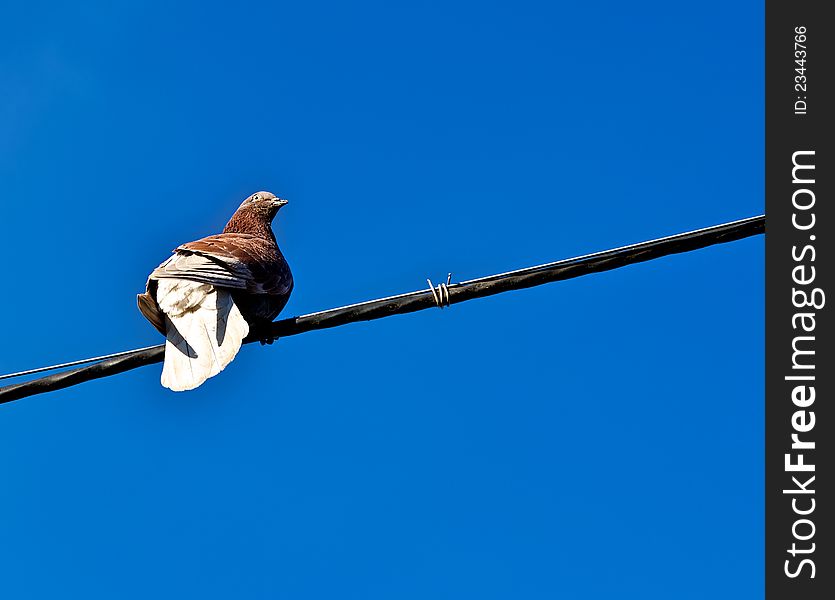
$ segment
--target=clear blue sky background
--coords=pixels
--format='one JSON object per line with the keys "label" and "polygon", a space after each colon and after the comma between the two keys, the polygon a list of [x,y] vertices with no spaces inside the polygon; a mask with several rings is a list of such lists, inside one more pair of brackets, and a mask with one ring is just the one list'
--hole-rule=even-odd
{"label": "clear blue sky background", "polygon": [[[160,387],[158,365],[0,407],[0,585],[3,598],[359,598],[760,598],[763,593],[763,241],[761,237],[574,280],[435,310],[296,336],[269,347],[247,346],[227,370],[194,392],[177,395]],[[763,8],[761,2],[443,2],[82,3],[7,4],[0,27],[0,193],[5,272],[0,282],[3,329],[0,371],[7,372],[157,343],[161,338],[134,307],[147,275],[177,245],[218,231],[245,195],[263,188],[291,199],[275,226],[298,283],[285,316],[421,288],[427,277],[467,279],[759,214],[763,209]]]}

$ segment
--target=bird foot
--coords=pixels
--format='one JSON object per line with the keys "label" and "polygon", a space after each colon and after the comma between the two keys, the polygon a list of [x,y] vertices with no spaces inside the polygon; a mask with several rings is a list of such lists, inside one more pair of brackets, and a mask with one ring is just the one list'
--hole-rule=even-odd
{"label": "bird foot", "polygon": [[267,338],[260,338],[259,341],[262,346],[265,345],[271,345],[275,342],[275,338],[269,337],[265,337]]}

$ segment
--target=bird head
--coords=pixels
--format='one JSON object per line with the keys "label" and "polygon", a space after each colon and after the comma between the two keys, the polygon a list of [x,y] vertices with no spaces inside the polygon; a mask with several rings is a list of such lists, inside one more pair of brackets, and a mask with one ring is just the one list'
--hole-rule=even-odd
{"label": "bird head", "polygon": [[274,236],[271,229],[271,223],[280,208],[288,203],[288,201],[277,197],[269,192],[261,191],[253,194],[246,199],[232,216],[224,229],[224,233],[243,233],[255,235],[274,240]]}
{"label": "bird head", "polygon": [[241,205],[238,210],[247,212],[256,215],[261,218],[266,218],[269,222],[274,218],[280,208],[289,202],[285,199],[279,198],[270,192],[264,191],[259,191],[248,197]]}

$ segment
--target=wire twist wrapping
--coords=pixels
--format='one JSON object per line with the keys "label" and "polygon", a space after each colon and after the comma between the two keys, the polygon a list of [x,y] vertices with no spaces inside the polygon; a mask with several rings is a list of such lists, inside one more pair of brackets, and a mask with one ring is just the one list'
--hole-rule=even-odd
{"label": "wire twist wrapping", "polygon": [[450,306],[450,296],[448,287],[451,281],[451,273],[448,273],[446,283],[439,283],[436,290],[431,280],[427,277],[427,282],[436,304],[441,309]]}

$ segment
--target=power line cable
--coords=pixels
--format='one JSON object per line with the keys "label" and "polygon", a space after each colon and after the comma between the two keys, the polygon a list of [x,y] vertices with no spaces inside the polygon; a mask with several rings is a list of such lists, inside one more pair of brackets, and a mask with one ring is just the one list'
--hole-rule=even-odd
{"label": "power line cable", "polygon": [[62,369],[89,363],[102,361],[108,359],[127,355],[141,352],[158,347],[157,345],[151,346],[94,357],[43,367],[8,374],[0,375],[0,380],[20,377],[49,371]]}
{"label": "power line cable", "polygon": [[[372,320],[398,314],[404,314],[437,306],[442,307],[473,299],[609,270],[674,254],[681,253],[762,234],[765,230],[765,215],[736,221],[586,255],[456,283],[445,282],[426,289],[316,312],[271,323],[267,331],[254,332],[243,341],[247,343],[267,338],[274,339],[299,334],[314,330],[335,327],[354,322]],[[0,379],[29,375],[93,362],[93,364],[0,388],[0,404],[30,396],[73,386],[86,381],[101,378],[164,360],[163,344],[4,375]]]}

